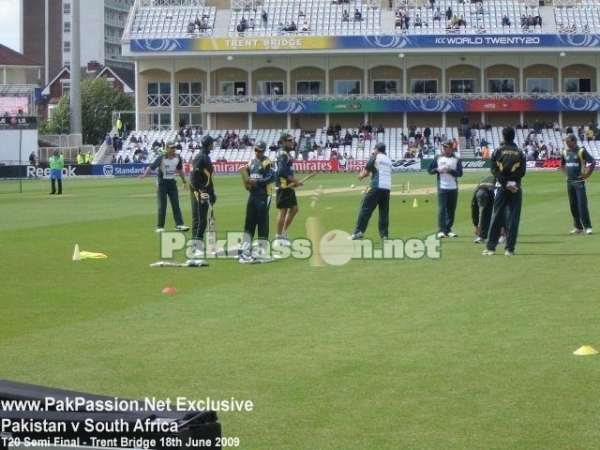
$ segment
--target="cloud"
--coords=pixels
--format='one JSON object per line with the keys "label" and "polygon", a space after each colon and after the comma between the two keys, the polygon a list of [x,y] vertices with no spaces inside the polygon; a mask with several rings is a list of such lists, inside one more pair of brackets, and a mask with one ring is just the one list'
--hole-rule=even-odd
{"label": "cloud", "polygon": [[12,0],[0,0],[0,11],[3,11],[0,15],[0,43],[17,51],[20,51],[20,25],[21,21],[20,16],[20,9],[19,2]]}

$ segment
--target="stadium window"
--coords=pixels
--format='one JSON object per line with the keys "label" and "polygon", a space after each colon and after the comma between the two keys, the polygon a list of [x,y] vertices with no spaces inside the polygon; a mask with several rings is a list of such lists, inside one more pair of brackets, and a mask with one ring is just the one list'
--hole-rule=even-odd
{"label": "stadium window", "polygon": [[582,79],[578,78],[566,78],[564,84],[564,91],[568,93],[591,92],[591,79],[587,78]]}
{"label": "stadium window", "polygon": [[381,80],[373,80],[373,94],[394,94],[398,93],[399,80],[392,80],[385,79]]}
{"label": "stadium window", "polygon": [[526,91],[529,93],[549,93],[553,91],[553,82],[552,78],[526,78]]}
{"label": "stadium window", "polygon": [[515,82],[514,78],[509,79],[495,78],[489,78],[488,81],[488,92],[493,93],[514,93]]}
{"label": "stadium window", "polygon": [[436,93],[438,92],[437,85],[437,79],[411,79],[410,84],[411,82],[411,93],[418,94],[425,94]]}
{"label": "stadium window", "polygon": [[202,82],[179,82],[178,87],[178,106],[183,107],[194,107],[201,106],[202,100]]}
{"label": "stadium window", "polygon": [[322,85],[321,81],[296,81],[296,95],[321,95],[322,91],[321,87]]}
{"label": "stadium window", "polygon": [[171,117],[169,113],[151,113],[150,116],[149,121],[151,124],[151,130],[164,130],[166,131],[171,130]]}
{"label": "stadium window", "polygon": [[202,122],[201,121],[201,114],[197,113],[180,113],[179,116],[179,122],[183,121],[188,125],[193,127],[197,127],[201,126]]}
{"label": "stadium window", "polygon": [[71,31],[71,22],[67,21],[65,21],[63,25],[63,32],[66,33],[70,33]]}
{"label": "stadium window", "polygon": [[458,93],[463,94],[476,92],[476,79],[450,79],[450,93]]}
{"label": "stadium window", "polygon": [[357,95],[361,93],[360,84],[360,80],[334,80],[334,94],[339,95]]}
{"label": "stadium window", "polygon": [[171,106],[171,88],[170,83],[166,82],[161,82],[157,83],[148,83],[147,88],[147,99],[148,107],[160,107]]}
{"label": "stadium window", "polygon": [[64,3],[63,4],[63,14],[66,15],[70,15],[71,13],[71,7],[70,9],[71,4],[66,2]]}
{"label": "stadium window", "polygon": [[64,41],[63,44],[63,52],[68,53],[70,53],[71,48],[70,41]]}
{"label": "stadium window", "polygon": [[240,81],[236,82],[232,81],[227,81],[223,82],[220,82],[219,87],[219,96],[242,96],[246,95],[246,82],[242,82]]}
{"label": "stadium window", "polygon": [[257,88],[258,86],[258,95],[283,95],[283,89],[284,83],[281,81],[258,81]]}

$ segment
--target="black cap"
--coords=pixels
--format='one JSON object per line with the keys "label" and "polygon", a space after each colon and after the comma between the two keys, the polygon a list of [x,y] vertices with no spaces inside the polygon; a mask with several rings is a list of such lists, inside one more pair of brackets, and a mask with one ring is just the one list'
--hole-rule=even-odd
{"label": "black cap", "polygon": [[255,143],[254,147],[255,151],[257,149],[261,151],[265,151],[267,147],[266,143],[263,141],[259,141]]}
{"label": "black cap", "polygon": [[201,144],[203,148],[208,148],[212,143],[213,145],[214,139],[209,135],[204,135],[201,140]]}

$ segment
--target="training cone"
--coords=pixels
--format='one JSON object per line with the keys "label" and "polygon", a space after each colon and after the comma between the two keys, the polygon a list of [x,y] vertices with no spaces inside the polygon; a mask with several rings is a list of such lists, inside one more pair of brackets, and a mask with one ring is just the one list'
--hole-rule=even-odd
{"label": "training cone", "polygon": [[413,208],[417,208],[418,207],[418,203],[417,198],[414,198],[413,203]]}
{"label": "training cone", "polygon": [[74,250],[72,258],[73,261],[77,261],[81,260],[80,252],[78,244],[75,244]]}
{"label": "training cone", "polygon": [[163,288],[162,293],[167,293],[169,294],[178,292],[177,288],[170,286]]}
{"label": "training cone", "polygon": [[597,350],[590,346],[582,346],[572,353],[575,355],[582,356],[591,355],[595,355],[599,353]]}

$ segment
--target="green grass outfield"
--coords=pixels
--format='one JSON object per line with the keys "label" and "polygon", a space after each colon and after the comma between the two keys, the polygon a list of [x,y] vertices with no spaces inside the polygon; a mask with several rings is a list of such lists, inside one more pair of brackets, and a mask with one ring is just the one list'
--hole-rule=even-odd
{"label": "green grass outfield", "polygon": [[[563,178],[559,172],[529,172],[524,180],[524,205],[516,257],[483,257],[481,245],[474,245],[469,210],[472,188],[461,191],[455,229],[459,238],[442,241],[441,260],[352,261],[342,266],[312,267],[307,261],[292,260],[264,265],[241,265],[233,261],[215,261],[207,268],[149,268],[149,264],[159,260],[154,180],[116,179],[64,180],[64,196],[48,196],[49,181],[25,181],[20,195],[15,182],[2,182],[0,201],[1,283],[0,378],[93,393],[131,398],[249,400],[254,404],[252,412],[219,412],[224,436],[240,438],[239,448],[256,450],[451,449],[597,449],[600,441],[598,380],[600,356],[573,356],[573,351],[586,344],[600,349],[600,310],[595,276],[600,254],[599,236],[568,236],[572,227]],[[314,211],[310,209],[310,196],[300,197],[300,212],[289,232],[292,237],[303,236],[307,216],[321,216],[325,230],[352,230],[360,197],[353,174],[320,174],[300,190],[341,188],[323,195]],[[394,185],[410,182],[411,194],[392,197],[390,238],[424,237],[436,231],[435,178],[424,173],[394,174]],[[246,198],[238,176],[216,178],[218,201],[215,209],[219,234],[242,228]],[[600,221],[597,174],[587,183],[592,220]],[[107,253],[108,260],[71,261],[75,242],[83,250]],[[473,186],[484,173],[465,173],[461,183]],[[191,225],[190,204],[186,194],[181,202],[186,224]],[[376,216],[372,218],[366,237],[377,238]],[[178,294],[161,294],[165,286],[177,286]],[[275,209],[271,208],[271,230],[274,234]],[[170,210],[166,226],[174,226]]]}

